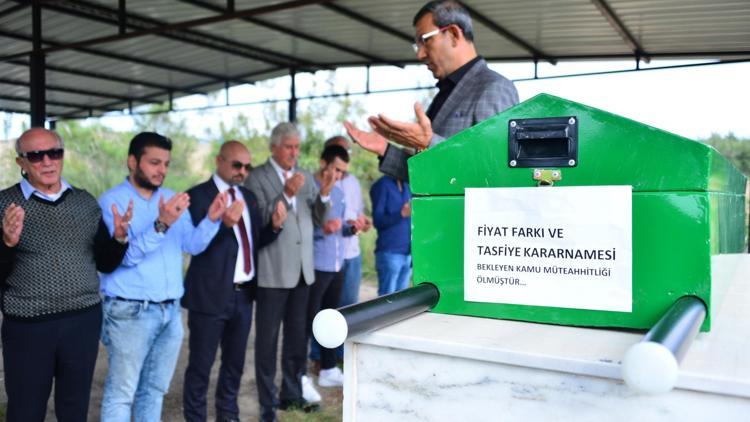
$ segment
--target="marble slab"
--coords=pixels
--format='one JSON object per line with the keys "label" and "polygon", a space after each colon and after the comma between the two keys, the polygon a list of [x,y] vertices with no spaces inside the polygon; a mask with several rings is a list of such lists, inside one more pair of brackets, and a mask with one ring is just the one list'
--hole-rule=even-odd
{"label": "marble slab", "polygon": [[652,396],[634,394],[622,381],[620,374],[621,359],[628,347],[641,340],[643,334],[609,329],[594,329],[426,313],[383,329],[353,338],[347,344],[345,359],[344,421],[391,420],[440,421],[481,420],[570,421],[603,420],[642,421],[659,420],[690,421],[707,420],[750,421],[750,279],[750,258],[743,256],[740,265],[727,273],[728,265],[716,265],[718,271],[727,272],[723,277],[730,278],[715,317],[712,332],[699,334],[683,361],[675,390],[667,394]]}

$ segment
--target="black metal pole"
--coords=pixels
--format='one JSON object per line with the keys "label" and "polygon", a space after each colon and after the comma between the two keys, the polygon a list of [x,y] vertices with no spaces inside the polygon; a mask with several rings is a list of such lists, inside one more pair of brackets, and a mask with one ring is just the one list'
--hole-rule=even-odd
{"label": "black metal pole", "polygon": [[[426,311],[434,307],[439,299],[439,291],[435,286],[429,283],[424,283],[417,286],[387,295],[368,301],[343,307],[337,310],[328,309],[317,314],[313,326],[313,331],[318,342],[325,347],[334,348],[342,344],[347,338],[387,326]],[[328,313],[330,319],[325,317],[324,313]]]}
{"label": "black metal pole", "polygon": [[291,92],[289,102],[289,108],[288,112],[289,122],[295,123],[297,119],[297,107],[296,84],[295,80],[296,78],[296,71],[293,67],[291,70],[290,68],[291,86]]}
{"label": "black metal pole", "polygon": [[672,306],[656,324],[646,335],[643,340],[658,343],[662,345],[672,352],[678,362],[680,362],[688,350],[699,330],[706,316],[706,306],[701,300],[693,296],[684,296],[676,301]]}
{"label": "black metal pole", "polygon": [[30,105],[31,127],[43,127],[45,123],[46,117],[45,102],[46,104],[45,93],[46,89],[45,70],[45,58],[42,49],[42,9],[41,5],[37,0],[32,3],[32,51],[30,55]]}

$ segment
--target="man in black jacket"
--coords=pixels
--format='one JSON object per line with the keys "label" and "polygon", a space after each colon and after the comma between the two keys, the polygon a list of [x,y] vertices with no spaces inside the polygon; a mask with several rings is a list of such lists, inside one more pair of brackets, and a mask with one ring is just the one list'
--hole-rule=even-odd
{"label": "man in black jacket", "polygon": [[189,209],[193,221],[200,221],[206,214],[213,198],[220,192],[227,192],[230,206],[224,216],[222,227],[204,252],[192,258],[185,280],[185,293],[180,304],[188,310],[189,344],[189,362],[185,374],[183,396],[185,421],[207,421],[206,397],[210,372],[220,343],[222,351],[221,362],[215,402],[218,421],[239,421],[238,394],[245,358],[246,347],[252,320],[252,308],[257,282],[258,250],[275,240],[286,217],[286,207],[280,203],[268,224],[263,227],[256,196],[241,185],[251,170],[249,151],[241,142],[229,141],[222,145],[216,160],[216,173],[207,181],[188,190],[191,201]]}

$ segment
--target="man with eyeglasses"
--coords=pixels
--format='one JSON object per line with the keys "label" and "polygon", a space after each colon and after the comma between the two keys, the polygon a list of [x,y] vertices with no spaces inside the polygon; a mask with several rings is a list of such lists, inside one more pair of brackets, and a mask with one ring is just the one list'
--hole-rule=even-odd
{"label": "man with eyeglasses", "polygon": [[84,190],[72,186],[61,177],[64,152],[63,141],[57,133],[41,128],[32,128],[23,133],[16,143],[17,163],[23,172],[21,182],[0,192],[0,211],[2,215],[2,241],[0,245],[0,280],[2,287],[2,346],[7,403],[6,421],[40,422],[45,420],[47,404],[54,380],[56,418],[62,421],[86,421],[102,321],[102,311],[97,270],[110,273],[119,265],[128,247],[127,228],[132,216],[132,204],[124,204],[122,216],[116,208],[110,211],[113,217],[113,237],[102,221],[102,212],[94,197]]}
{"label": "man with eyeglasses", "polygon": [[[219,230],[226,208],[226,193],[217,193],[208,206],[204,219],[193,221],[187,210],[191,202],[188,193],[176,193],[162,186],[167,174],[171,159],[172,141],[168,138],[155,132],[142,132],[133,137],[129,146],[127,161],[128,175],[123,182],[103,194],[99,200],[102,207],[122,209],[130,202],[134,204],[134,216],[129,229],[130,244],[121,265],[113,272],[102,277],[101,292],[103,296],[104,321],[102,331],[102,342],[108,351],[108,369],[103,392],[101,418],[103,422],[130,421],[132,416],[135,421],[160,421],[163,398],[168,389],[177,361],[183,337],[183,330],[179,300],[183,294],[183,253],[197,255],[204,251]],[[103,210],[105,223],[111,228],[112,216]]]}
{"label": "man with eyeglasses", "polygon": [[438,81],[437,86],[439,90],[426,112],[419,103],[415,104],[416,123],[402,122],[391,119],[382,114],[369,117],[368,122],[374,131],[368,132],[360,130],[347,121],[345,125],[348,134],[365,149],[380,156],[380,171],[401,180],[408,180],[407,159],[411,156],[410,152],[390,145],[388,139],[419,152],[518,103],[518,94],[512,82],[488,68],[484,59],[477,55],[471,18],[468,12],[459,2],[451,0],[439,0],[427,3],[418,11],[413,20],[416,35],[414,47],[418,59],[425,64]]}
{"label": "man with eyeglasses", "polygon": [[251,155],[245,145],[237,141],[229,141],[222,144],[216,159],[216,172],[209,180],[188,190],[191,201],[189,209],[193,221],[201,221],[207,214],[213,198],[221,192],[228,195],[228,208],[223,217],[223,224],[205,251],[192,258],[185,279],[185,293],[181,301],[182,306],[188,310],[189,344],[189,356],[184,378],[183,399],[184,419],[189,422],[207,420],[206,398],[210,374],[219,345],[221,345],[221,362],[215,396],[216,422],[239,421],[238,394],[245,361],[245,353],[252,320],[253,303],[257,286],[258,251],[276,239],[287,216],[287,210],[282,202],[278,202],[269,222],[263,226],[257,197],[242,185],[251,170]]}

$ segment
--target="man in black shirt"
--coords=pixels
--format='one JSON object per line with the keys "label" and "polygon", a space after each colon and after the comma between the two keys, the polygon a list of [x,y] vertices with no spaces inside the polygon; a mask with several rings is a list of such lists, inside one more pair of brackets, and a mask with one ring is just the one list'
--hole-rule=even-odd
{"label": "man in black shirt", "polygon": [[445,139],[502,111],[518,102],[518,94],[512,82],[488,68],[484,59],[478,56],[473,41],[474,35],[470,14],[460,3],[452,0],[439,0],[426,3],[412,19],[416,34],[414,47],[418,59],[425,64],[437,80],[438,93],[425,113],[421,105],[415,104],[416,123],[402,122],[391,119],[383,115],[372,116],[367,120],[374,130],[370,132],[362,131],[346,121],[345,126],[349,135],[366,150],[376,153],[380,158],[380,171],[402,180],[408,180],[406,161],[412,153],[390,145],[389,140],[418,151],[441,142]]}

